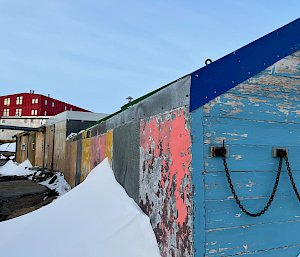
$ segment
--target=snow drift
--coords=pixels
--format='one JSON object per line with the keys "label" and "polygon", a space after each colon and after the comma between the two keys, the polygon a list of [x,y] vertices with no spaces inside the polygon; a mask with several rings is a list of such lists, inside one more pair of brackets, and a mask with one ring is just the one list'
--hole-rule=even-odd
{"label": "snow drift", "polygon": [[28,168],[32,168],[32,166],[29,160],[25,160],[23,163],[19,164],[16,163],[11,160],[9,160],[6,164],[1,167],[0,168],[0,175],[5,176],[23,176],[28,175],[33,173],[35,172],[31,170]]}
{"label": "snow drift", "polygon": [[0,242],[1,256],[10,257],[121,257],[156,257],[160,256],[158,248],[153,231],[150,225],[149,219],[140,209],[132,199],[128,197],[125,191],[116,180],[106,158],[103,162],[93,169],[85,181],[69,192],[50,204],[36,211],[20,217],[0,223]]}

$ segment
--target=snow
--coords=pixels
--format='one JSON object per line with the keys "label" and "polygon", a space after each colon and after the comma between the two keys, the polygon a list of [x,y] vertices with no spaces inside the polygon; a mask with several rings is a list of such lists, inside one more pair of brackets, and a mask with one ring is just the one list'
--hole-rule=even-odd
{"label": "snow", "polygon": [[16,152],[16,143],[4,143],[6,144],[1,144],[0,147],[0,152]]}
{"label": "snow", "polygon": [[9,160],[6,164],[1,167],[0,168],[0,175],[5,176],[24,176],[29,175],[35,172],[35,171],[28,169],[32,167],[32,166],[29,160],[24,161],[23,163],[19,164],[16,163],[11,160]]}
{"label": "snow", "polygon": [[[29,180],[33,180],[34,176],[43,176],[43,171],[39,170],[29,169],[33,167],[32,166],[29,160],[25,160],[23,163],[19,164],[11,160],[1,167],[0,168],[0,176],[27,176]],[[52,190],[55,190],[58,194],[60,196],[64,194],[69,191],[70,191],[71,188],[64,178],[63,173],[59,172],[52,172],[53,174],[54,175],[44,181],[38,183],[38,184],[43,185],[47,187]]]}
{"label": "snow", "polygon": [[[59,172],[56,172],[53,177],[49,178],[49,179],[42,182],[40,182],[37,184],[43,185],[47,187],[52,190],[55,190],[58,194],[60,196],[64,195],[66,193],[71,190],[71,188],[70,186],[64,178],[63,174]],[[54,178],[56,179],[53,179]]]}
{"label": "snow", "polygon": [[128,197],[125,191],[116,181],[107,159],[94,168],[84,182],[79,185],[66,194],[44,207],[28,214],[6,221],[0,223],[0,242],[1,256],[10,257],[97,257],[158,257],[160,256],[157,244],[149,219],[132,199]]}
{"label": "snow", "polygon": [[70,133],[67,137],[66,140],[69,140],[77,135],[77,133],[72,133],[74,132]]}

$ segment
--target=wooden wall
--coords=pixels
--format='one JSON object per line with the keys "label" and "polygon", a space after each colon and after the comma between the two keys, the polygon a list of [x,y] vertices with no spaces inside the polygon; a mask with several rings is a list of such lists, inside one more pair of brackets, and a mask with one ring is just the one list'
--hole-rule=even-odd
{"label": "wooden wall", "polygon": [[195,187],[195,205],[197,209],[195,215],[195,243],[198,247],[195,256],[239,256],[244,254],[255,257],[284,256],[293,257],[300,253],[299,239],[300,235],[300,205],[293,191],[284,166],[278,190],[273,204],[265,215],[255,218],[247,216],[237,206],[228,185],[221,158],[210,158],[209,147],[215,145],[221,145],[224,139],[229,150],[228,165],[236,191],[243,203],[250,212],[256,212],[263,208],[271,193],[275,180],[279,159],[272,157],[272,148],[278,146],[288,148],[291,165],[298,188],[300,188],[300,165],[299,161],[300,147],[300,50],[276,63],[257,75],[249,79],[206,104],[192,113],[193,163],[193,183]]}

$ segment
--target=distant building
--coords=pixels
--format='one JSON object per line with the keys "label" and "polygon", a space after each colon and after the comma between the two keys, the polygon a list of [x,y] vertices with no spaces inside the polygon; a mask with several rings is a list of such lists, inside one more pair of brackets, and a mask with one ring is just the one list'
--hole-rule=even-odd
{"label": "distant building", "polygon": [[30,93],[22,93],[3,96],[0,96],[0,116],[8,117],[13,116],[53,116],[65,111],[77,111],[88,112],[88,110],[57,100],[48,96],[41,95],[39,94],[35,94],[34,91],[30,91]]}
{"label": "distant building", "polygon": [[28,159],[29,159],[32,165],[46,168],[49,170],[65,171],[66,153],[67,150],[66,145],[66,141],[69,135],[75,134],[88,127],[90,127],[96,124],[98,120],[102,119],[109,114],[71,111],[66,111],[50,118],[46,122],[45,126],[39,131],[18,133],[16,136],[16,161],[20,163]]}
{"label": "distant building", "polygon": [[[40,126],[45,125],[46,121],[48,118],[63,112],[66,111],[74,111],[89,112],[89,111],[79,107],[60,101],[49,96],[45,96],[40,94],[35,94],[33,90],[31,90],[30,93],[23,93],[0,96],[0,125],[18,126],[25,127],[31,127],[35,128]],[[0,128],[0,140],[7,140],[11,139],[16,134],[23,131],[9,130]]]}

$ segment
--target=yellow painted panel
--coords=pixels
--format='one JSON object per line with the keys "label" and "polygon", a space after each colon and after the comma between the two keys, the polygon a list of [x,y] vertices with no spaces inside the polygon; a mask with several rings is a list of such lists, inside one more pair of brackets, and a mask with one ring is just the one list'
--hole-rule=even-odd
{"label": "yellow painted panel", "polygon": [[109,157],[108,158],[111,162],[113,158],[113,130],[111,130],[106,132],[106,142],[105,157]]}
{"label": "yellow painted panel", "polygon": [[91,138],[86,138],[82,140],[82,153],[81,170],[81,175],[80,182],[82,182],[87,176],[91,170],[90,160],[91,158]]}

